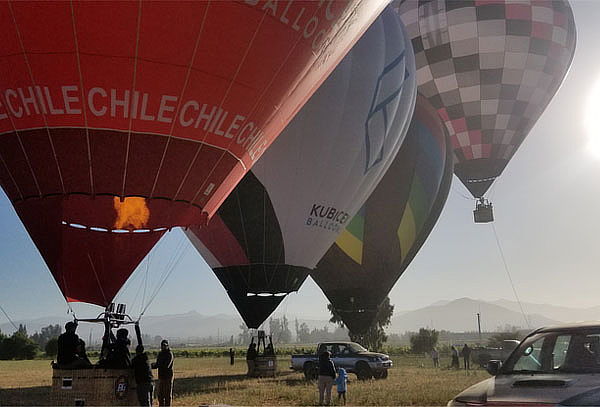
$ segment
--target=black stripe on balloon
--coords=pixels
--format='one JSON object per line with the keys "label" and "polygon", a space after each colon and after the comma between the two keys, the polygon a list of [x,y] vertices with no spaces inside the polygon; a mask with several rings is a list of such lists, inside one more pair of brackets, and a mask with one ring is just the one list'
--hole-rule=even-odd
{"label": "black stripe on balloon", "polygon": [[270,199],[263,185],[250,170],[243,178],[219,209],[218,214],[237,240],[245,252],[250,264],[275,264],[281,259],[285,259],[284,244],[280,226]]}

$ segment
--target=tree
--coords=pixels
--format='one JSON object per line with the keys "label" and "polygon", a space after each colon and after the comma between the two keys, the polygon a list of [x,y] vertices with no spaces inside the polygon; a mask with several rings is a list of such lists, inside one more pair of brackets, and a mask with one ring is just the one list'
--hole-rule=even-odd
{"label": "tree", "polygon": [[20,326],[18,330],[11,336],[3,339],[0,343],[0,360],[23,359],[32,359],[36,356],[38,349],[38,345],[34,342],[25,334],[26,330]]}
{"label": "tree", "polygon": [[47,356],[51,357],[55,357],[57,355],[58,351],[58,338],[53,338],[47,341],[44,349]]}
{"label": "tree", "polygon": [[439,336],[439,332],[433,329],[431,330],[424,328],[420,328],[419,332],[415,334],[410,337],[411,351],[414,353],[421,353],[430,352],[437,344]]}
{"label": "tree", "polygon": [[[373,324],[366,332],[362,333],[349,331],[348,335],[352,341],[359,343],[371,350],[380,350],[383,345],[387,340],[387,336],[384,329],[386,327],[391,323],[391,318],[393,314],[394,306],[390,304],[390,300],[388,296],[380,305]],[[336,311],[332,304],[328,304],[328,309],[332,315],[329,321],[333,323],[337,324],[341,327],[346,327],[341,316]]]}
{"label": "tree", "polygon": [[247,324],[243,323],[239,325],[239,329],[242,331],[238,336],[238,340],[241,345],[245,345],[250,344],[251,340],[252,337],[249,328],[245,325]]}
{"label": "tree", "polygon": [[285,314],[281,319],[277,318],[271,318],[269,321],[269,330],[271,335],[274,342],[279,343],[290,343],[291,341],[292,334],[289,328],[289,322]]}
{"label": "tree", "polygon": [[310,337],[311,333],[308,325],[304,322],[303,322],[299,324],[297,320],[295,321],[296,327],[296,342],[301,343],[310,343]]}
{"label": "tree", "polygon": [[28,337],[28,335],[26,327],[24,324],[19,324],[19,326],[16,332],[26,337]]}
{"label": "tree", "polygon": [[49,325],[45,327],[41,328],[40,333],[36,332],[30,337],[34,342],[38,344],[39,347],[43,349],[46,345],[49,340],[53,338],[57,338],[61,333],[62,330],[60,325],[56,324],[57,325]]}

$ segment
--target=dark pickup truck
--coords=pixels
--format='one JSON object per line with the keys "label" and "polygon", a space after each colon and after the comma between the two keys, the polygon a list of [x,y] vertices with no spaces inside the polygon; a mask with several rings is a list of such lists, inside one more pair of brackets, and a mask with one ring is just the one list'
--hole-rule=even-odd
{"label": "dark pickup truck", "polygon": [[373,377],[377,379],[382,379],[388,377],[388,369],[392,367],[392,360],[385,354],[370,352],[359,344],[352,342],[325,342],[317,345],[317,355],[292,355],[291,364],[291,369],[298,371],[302,371],[307,379],[312,379],[316,378],[318,371],[318,356],[325,351],[329,351],[332,355],[332,359],[336,367],[341,367],[345,368],[347,372],[356,374],[359,380],[369,379]]}

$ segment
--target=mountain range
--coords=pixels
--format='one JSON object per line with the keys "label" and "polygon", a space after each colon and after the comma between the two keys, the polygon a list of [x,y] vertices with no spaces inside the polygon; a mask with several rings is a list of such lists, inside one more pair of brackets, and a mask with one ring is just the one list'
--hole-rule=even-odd
{"label": "mountain range", "polygon": [[[485,301],[466,298],[451,300],[443,300],[419,309],[407,311],[396,311],[387,330],[391,333],[403,333],[407,331],[418,331],[420,327],[425,327],[456,332],[477,331],[477,313],[480,314],[482,331],[494,331],[511,327],[525,329],[574,321],[593,320],[600,320],[600,306],[588,308],[573,308],[544,304],[522,303],[501,299],[493,301]],[[170,338],[188,339],[212,337],[217,342],[228,340],[232,335],[237,336],[241,331],[242,319],[237,316],[221,314],[215,315],[203,315],[195,311],[180,314],[155,316],[146,316],[142,321],[143,332],[152,336],[157,335]],[[15,324],[25,324],[30,334],[50,324],[63,324],[69,320],[68,316],[49,316],[23,321],[15,321]],[[80,328],[80,335],[87,339],[91,336],[96,340],[101,334],[102,326],[86,324]],[[329,326],[332,331],[334,327],[325,320],[309,320],[298,317],[298,321],[306,323],[310,329]],[[15,330],[10,323],[1,323],[0,332],[10,333]],[[288,315],[290,329],[294,332],[294,321],[296,317]],[[525,316],[521,311],[522,306]]]}

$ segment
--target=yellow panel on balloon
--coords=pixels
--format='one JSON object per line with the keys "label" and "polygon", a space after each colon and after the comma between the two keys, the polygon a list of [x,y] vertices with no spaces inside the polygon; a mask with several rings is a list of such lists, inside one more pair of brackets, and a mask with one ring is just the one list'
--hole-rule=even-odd
{"label": "yellow panel on balloon", "polygon": [[356,237],[346,229],[339,235],[336,243],[342,250],[358,264],[362,264],[363,242]]}
{"label": "yellow panel on balloon", "polygon": [[401,252],[401,255],[403,258],[412,246],[416,238],[416,228],[414,216],[413,212],[410,206],[407,206],[398,229],[398,234]]}

